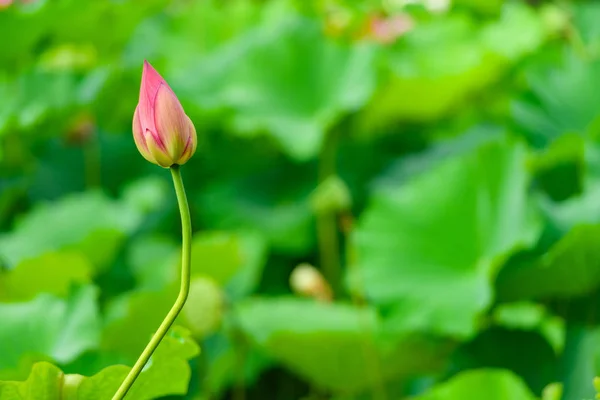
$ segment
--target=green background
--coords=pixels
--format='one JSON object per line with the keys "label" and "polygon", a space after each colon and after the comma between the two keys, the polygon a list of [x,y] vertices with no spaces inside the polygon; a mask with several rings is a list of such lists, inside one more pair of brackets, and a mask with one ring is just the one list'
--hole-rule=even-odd
{"label": "green background", "polygon": [[[198,152],[182,169],[191,208],[194,233],[191,295],[186,308],[137,381],[128,399],[435,400],[589,400],[596,395],[592,379],[600,373],[600,5],[594,1],[515,1],[171,0],[4,0],[0,6],[0,400],[109,399],[174,301],[179,286],[180,222],[169,172],[144,160],[135,148],[131,128],[144,58],[152,63],[174,90],[198,131]],[[313,288],[333,287],[334,301],[308,296],[290,278],[298,265],[311,264],[323,273],[308,283]]]}

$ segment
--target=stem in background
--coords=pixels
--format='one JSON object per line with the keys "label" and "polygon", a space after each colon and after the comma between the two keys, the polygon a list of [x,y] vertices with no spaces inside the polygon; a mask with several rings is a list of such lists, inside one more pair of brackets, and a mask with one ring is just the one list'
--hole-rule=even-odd
{"label": "stem in background", "polygon": [[130,389],[144,367],[164,337],[182,309],[187,299],[190,285],[191,263],[191,239],[192,233],[190,213],[183,183],[181,177],[179,165],[172,165],[171,171],[181,217],[182,229],[182,259],[181,282],[180,292],[173,306],[148,344],[123,382],[114,396],[112,400],[122,400]]}
{"label": "stem in background", "polygon": [[[382,366],[375,343],[374,332],[366,314],[361,313],[358,320],[363,336],[361,343],[361,349],[365,358],[366,370],[369,375],[371,382],[372,400],[387,400],[388,397],[382,372]],[[351,215],[347,215],[345,228],[341,230],[344,237],[346,266],[354,276],[357,287],[351,291],[350,290],[352,303],[358,308],[364,310],[366,309],[366,304],[364,300],[364,289],[362,283],[363,281],[360,272],[355,263],[355,256],[349,243],[352,230],[353,221]]]}
{"label": "stem in background", "polygon": [[245,381],[245,365],[247,350],[245,344],[241,340],[239,332],[236,331],[232,334],[234,335],[233,339],[235,340],[234,345],[236,347],[235,372],[235,381],[233,389],[233,394],[232,396],[233,400],[246,400]]}
{"label": "stem in background", "polygon": [[97,138],[95,136],[89,143],[85,144],[83,149],[85,178],[87,188],[94,188],[100,186],[101,176],[101,162],[100,145]]}
{"label": "stem in background", "polygon": [[[334,295],[339,295],[340,289],[341,274],[337,220],[335,213],[327,212],[322,212],[317,214],[317,233],[321,268],[326,279],[332,287]],[[336,174],[337,143],[338,143],[337,131],[329,131],[326,137],[320,156],[319,161],[318,181],[320,185],[331,176]]]}

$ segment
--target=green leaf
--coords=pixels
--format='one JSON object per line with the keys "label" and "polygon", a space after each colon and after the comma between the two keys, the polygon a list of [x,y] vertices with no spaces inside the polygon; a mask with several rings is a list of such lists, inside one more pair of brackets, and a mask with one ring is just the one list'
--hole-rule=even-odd
{"label": "green leaf", "polygon": [[440,342],[417,335],[394,335],[388,338],[380,329],[380,321],[372,308],[362,309],[343,304],[326,304],[294,298],[264,299],[257,298],[240,303],[236,310],[235,317],[243,331],[272,357],[288,368],[319,387],[344,393],[359,392],[378,382],[422,372],[434,371],[438,368],[446,352]]}
{"label": "green leaf", "polygon": [[416,397],[415,400],[451,400],[466,399],[470,398],[475,399],[498,400],[536,400],[536,398],[518,376],[506,370],[482,369],[463,372],[454,377],[448,381],[438,385],[424,394]]}
{"label": "green leaf", "polygon": [[5,381],[0,381],[0,398],[3,400],[27,400],[31,399],[48,400],[60,400],[62,396],[60,392],[64,375],[58,367],[46,362],[35,363],[27,380],[23,382]]}
{"label": "green leaf", "polygon": [[531,68],[527,72],[527,79],[533,96],[529,96],[527,100],[516,101],[513,105],[513,114],[517,122],[526,131],[533,142],[545,145],[565,133],[591,133],[598,134],[598,127],[597,108],[593,105],[600,102],[600,94],[592,89],[600,84],[600,60],[585,61],[571,51],[565,51],[560,63]]}
{"label": "green leaf", "polygon": [[587,3],[574,3],[570,9],[572,12],[573,22],[578,31],[582,41],[586,47],[586,49],[591,55],[595,56],[600,55],[600,30],[596,22],[600,16],[600,5],[594,2],[589,2]]}
{"label": "green leaf", "polygon": [[[199,353],[199,347],[190,337],[189,332],[176,325],[163,340],[130,390],[128,397],[141,400],[154,399],[168,395],[182,395],[187,393],[188,385],[191,375],[191,371],[188,361]],[[82,381],[78,388],[77,394],[79,399],[101,399],[107,398],[111,396],[97,396],[101,392],[113,395],[130,369],[124,366],[110,366],[92,377]]]}
{"label": "green leaf", "polygon": [[[125,235],[131,232],[140,224],[142,215],[124,204],[111,200],[99,192],[92,191],[79,194],[70,195],[57,202],[50,204],[42,204],[30,212],[17,223],[12,232],[0,236],[0,254],[9,265],[13,266],[25,259],[37,256],[47,251],[58,250],[67,248],[83,250],[93,261],[101,256],[104,260],[113,258],[117,249],[114,242],[121,243]],[[91,235],[99,235],[106,241],[90,243],[88,237],[99,238]],[[100,254],[104,252],[110,253],[110,257]]]}
{"label": "green leaf", "polygon": [[171,193],[171,187],[165,180],[155,176],[151,176],[140,179],[127,185],[123,191],[123,201],[127,203],[131,208],[136,209],[143,213],[153,212],[159,210],[164,207]]}
{"label": "green leaf", "polygon": [[[224,180],[202,191],[199,197],[199,209],[202,217],[215,227],[224,230],[255,230],[263,234],[268,241],[270,246],[279,251],[296,255],[303,254],[311,250],[314,243],[314,232],[313,217],[308,198],[313,182],[308,183],[306,178],[301,182],[297,179],[290,180],[288,173],[278,173],[274,177],[272,169],[268,173],[260,175],[260,180],[253,179],[236,181]],[[238,196],[241,191],[245,196]]]}
{"label": "green leaf", "polygon": [[259,282],[264,264],[266,260],[266,246],[261,236],[255,233],[247,232],[230,233],[226,232],[203,232],[195,235],[192,244],[192,275],[210,277],[227,290],[228,294],[234,299],[240,298],[249,294],[255,289]]}
{"label": "green leaf", "polygon": [[485,48],[494,53],[502,56],[508,60],[517,61],[522,57],[535,51],[544,41],[548,33],[541,18],[532,7],[522,3],[514,2],[508,2],[502,8],[502,13],[499,20],[488,24],[482,29],[481,36],[481,40]]}
{"label": "green leaf", "polygon": [[137,283],[136,288],[143,290],[158,291],[177,280],[179,276],[179,270],[176,266],[180,259],[179,248],[175,241],[169,237],[161,236],[143,236],[134,239],[128,247],[127,259]]}
{"label": "green leaf", "polygon": [[[35,363],[27,380],[23,382],[7,381],[0,381],[0,399],[5,400],[102,400],[112,398],[127,374],[131,368],[121,365],[109,366],[90,378],[75,374],[64,374],[58,367],[46,362]],[[188,331],[176,326],[163,340],[135,382],[128,394],[128,398],[140,400],[149,400],[169,395],[183,395],[187,393],[191,372],[187,361],[198,354],[199,348],[189,337]]]}
{"label": "green leaf", "polygon": [[4,273],[0,272],[0,285],[3,289],[0,293],[0,300],[9,301],[25,301],[30,300],[40,293],[49,293],[59,297],[66,297],[72,285],[90,283],[93,267],[87,259],[77,252],[64,251],[47,253],[37,257],[20,262],[15,268]]}
{"label": "green leaf", "polygon": [[[265,133],[274,139],[286,154],[298,160],[307,160],[317,155],[327,131],[341,117],[360,108],[368,101],[375,87],[374,48],[366,44],[350,45],[336,42],[324,36],[321,27],[314,21],[295,16],[290,16],[277,23],[260,26],[221,49],[209,58],[193,64],[193,72],[185,75],[186,84],[181,84],[183,96],[188,97],[201,107],[233,110],[231,122],[235,131],[245,136]],[[264,60],[269,60],[270,68],[264,68]],[[208,75],[214,77],[210,81],[200,77]]]}
{"label": "green leaf", "polygon": [[520,300],[550,298],[567,298],[582,295],[590,292],[597,287],[600,282],[600,250],[597,245],[600,241],[600,225],[580,225],[575,227],[538,259],[532,261],[528,259],[509,266],[500,273],[496,283],[499,297],[504,300]]}
{"label": "green leaf", "polygon": [[565,325],[563,320],[556,316],[551,315],[541,304],[525,302],[519,302],[517,303],[508,303],[500,305],[494,310],[493,317],[495,323],[500,326],[516,330],[530,330],[537,331],[548,341],[558,355],[563,350],[565,342]]}
{"label": "green leaf", "polygon": [[500,20],[483,24],[461,13],[452,13],[420,23],[387,51],[384,58],[388,76],[386,84],[381,86],[373,100],[365,111],[364,128],[370,130],[375,126],[401,119],[413,121],[428,121],[449,115],[453,111],[461,108],[469,98],[497,81],[510,65],[537,48],[545,40],[546,34],[539,16],[526,5],[511,1],[504,6]]}
{"label": "green leaf", "polygon": [[100,323],[96,301],[97,291],[93,286],[84,286],[79,288],[66,300],[47,294],[40,294],[35,299],[21,303],[0,303],[0,318],[3,327],[0,331],[0,369],[14,368],[19,364],[19,360],[25,355],[42,356],[48,356],[58,362],[65,363],[73,360],[84,352],[98,347],[100,335]]}
{"label": "green leaf", "polygon": [[138,357],[173,305],[177,296],[178,285],[171,285],[160,291],[135,291],[129,292],[115,299],[107,305],[105,324],[102,334],[101,348],[104,352],[115,353],[122,357],[124,362],[133,363]]}
{"label": "green leaf", "polygon": [[208,363],[203,375],[202,388],[201,392],[208,395],[218,395],[242,379],[244,385],[251,385],[259,379],[261,372],[273,364],[271,360],[257,348],[249,345],[241,340],[232,341],[231,338],[222,333],[219,333],[207,339],[202,353]]}
{"label": "green leaf", "polygon": [[593,382],[594,378],[598,373],[598,363],[600,356],[598,344],[600,339],[600,331],[596,328],[589,327],[574,323],[567,324],[567,338],[562,361],[560,368],[560,381],[563,382],[563,394],[562,399],[568,400],[587,399],[594,395],[594,387]]}
{"label": "green leaf", "polygon": [[[400,185],[389,179],[376,191],[369,206],[360,218],[353,240],[356,247],[357,272],[349,277],[353,290],[364,291],[369,298],[389,309],[388,321],[391,329],[402,330],[425,329],[433,332],[462,336],[469,336],[475,331],[477,318],[489,305],[493,295],[491,282],[503,260],[516,249],[531,246],[537,239],[541,229],[526,192],[529,179],[524,163],[527,153],[521,145],[500,142],[483,145],[471,152],[446,161]],[[445,182],[441,191],[440,182]]]}
{"label": "green leaf", "polygon": [[535,172],[538,184],[544,192],[548,194],[553,201],[563,201],[582,191],[583,187],[583,174],[586,150],[586,143],[581,134],[565,134],[558,137],[547,147],[535,155],[530,162],[530,168]]}

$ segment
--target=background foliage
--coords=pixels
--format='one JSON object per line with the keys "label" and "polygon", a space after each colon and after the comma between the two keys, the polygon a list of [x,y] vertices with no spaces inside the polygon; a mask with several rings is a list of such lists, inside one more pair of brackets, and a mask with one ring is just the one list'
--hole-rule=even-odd
{"label": "background foliage", "polygon": [[189,303],[128,397],[132,399],[419,399],[578,400],[594,398],[593,377],[600,374],[600,28],[600,4],[594,1],[475,1],[213,0],[0,1],[0,399],[109,399],[174,300],[178,285],[179,219],[168,172],[142,160],[131,138],[131,121],[138,94],[142,61],[147,58],[169,81],[198,129],[198,154],[182,169],[194,217],[193,280]]}

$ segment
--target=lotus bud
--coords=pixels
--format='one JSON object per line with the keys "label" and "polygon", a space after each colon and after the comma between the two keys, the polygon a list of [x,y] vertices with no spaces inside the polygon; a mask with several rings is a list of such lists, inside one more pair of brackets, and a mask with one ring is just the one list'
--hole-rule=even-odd
{"label": "lotus bud", "polygon": [[185,113],[177,97],[167,83],[149,63],[145,60],[143,69],[139,100],[133,119],[133,134],[136,145],[139,151],[145,159],[164,168],[168,168],[175,164],[181,165],[187,162],[196,150],[197,138],[194,126],[190,119]]}
{"label": "lotus bud", "polygon": [[323,302],[330,302],[333,296],[331,287],[320,272],[310,264],[304,263],[297,266],[292,272],[290,279],[290,285],[293,291],[299,294],[307,297],[311,297]]}

